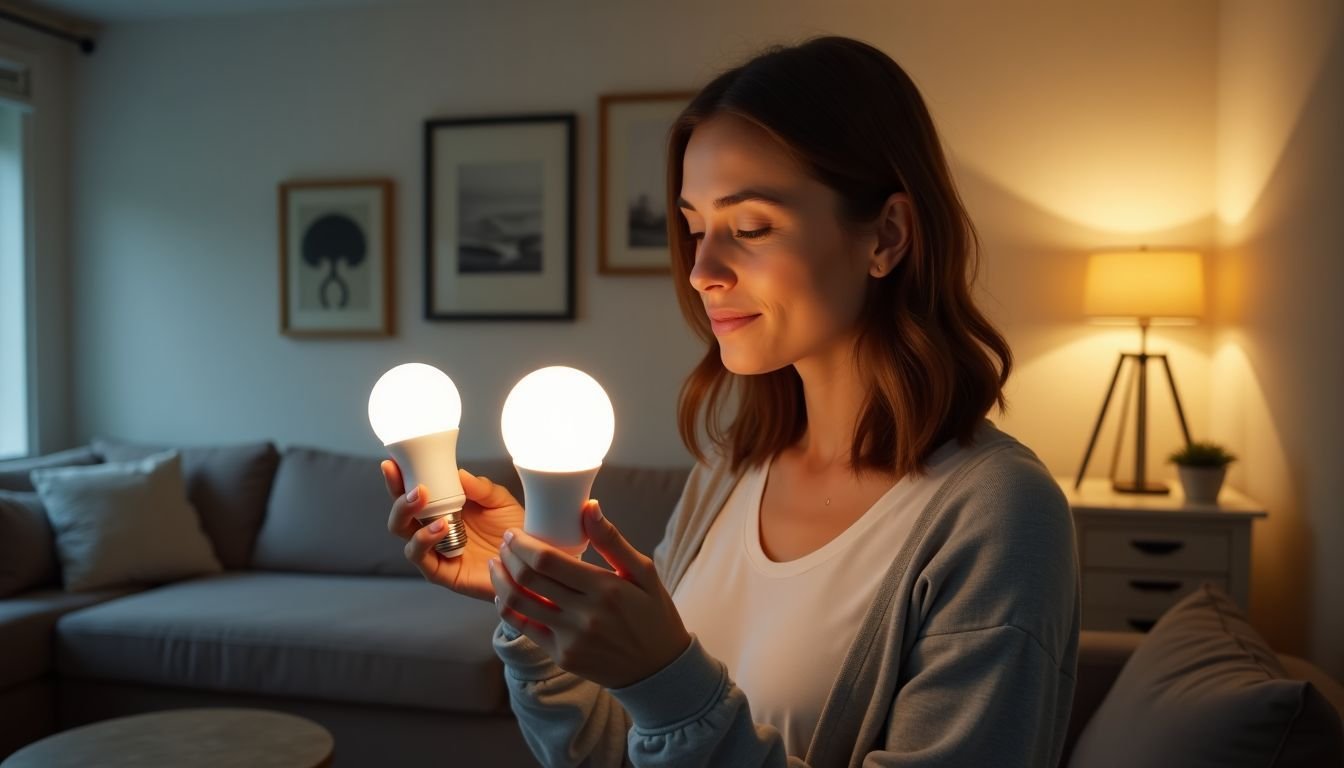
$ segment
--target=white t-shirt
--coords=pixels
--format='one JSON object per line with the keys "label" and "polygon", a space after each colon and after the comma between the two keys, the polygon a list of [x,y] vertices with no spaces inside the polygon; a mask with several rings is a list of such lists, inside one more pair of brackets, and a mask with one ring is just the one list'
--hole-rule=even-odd
{"label": "white t-shirt", "polygon": [[771,461],[745,472],[709,530],[700,549],[672,596],[688,631],[695,633],[709,653],[726,664],[729,674],[746,695],[754,722],[778,728],[790,756],[804,757],[817,722],[844,657],[884,575],[917,516],[950,473],[976,446],[961,449],[953,439],[934,450],[925,477],[903,476],[854,523],[822,547],[798,559],[785,562],[770,561],[759,544],[760,503]]}

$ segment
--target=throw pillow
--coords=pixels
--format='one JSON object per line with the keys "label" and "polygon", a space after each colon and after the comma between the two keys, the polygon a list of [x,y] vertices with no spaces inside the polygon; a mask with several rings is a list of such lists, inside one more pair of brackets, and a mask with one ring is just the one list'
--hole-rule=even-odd
{"label": "throw pillow", "polygon": [[1344,755],[1339,714],[1310,682],[1288,678],[1279,659],[1230,598],[1208,582],[1167,611],[1131,655],[1107,695],[1081,734],[1069,764],[1084,768],[1111,766],[1243,766],[1272,767],[1340,765]]}
{"label": "throw pillow", "polygon": [[279,458],[276,447],[270,442],[207,446],[155,446],[124,442],[96,437],[91,443],[94,451],[106,461],[121,462],[136,460],[170,449],[176,449],[181,457],[187,498],[195,509],[221,563],[225,569],[246,569],[249,565],[256,536],[261,527]]}
{"label": "throw pillow", "polygon": [[132,462],[113,462],[84,467],[69,467],[32,470],[31,476],[55,533],[64,586],[72,592],[135,584],[154,584],[222,570],[194,510],[185,497],[179,453],[169,451]]}
{"label": "throw pillow", "polygon": [[37,492],[0,491],[0,598],[20,593],[33,588],[57,583],[58,575],[53,533]]}

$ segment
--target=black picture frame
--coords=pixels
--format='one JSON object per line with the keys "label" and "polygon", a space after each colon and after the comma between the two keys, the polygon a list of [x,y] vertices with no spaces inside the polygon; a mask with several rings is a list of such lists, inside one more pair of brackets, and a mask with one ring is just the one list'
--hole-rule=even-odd
{"label": "black picture frame", "polygon": [[424,121],[424,317],[428,320],[573,320],[575,316],[575,195],[576,114],[572,112],[433,118]]}

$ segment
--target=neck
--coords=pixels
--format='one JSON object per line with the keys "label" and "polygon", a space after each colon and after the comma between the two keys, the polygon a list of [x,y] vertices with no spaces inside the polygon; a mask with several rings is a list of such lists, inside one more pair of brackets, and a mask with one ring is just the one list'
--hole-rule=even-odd
{"label": "neck", "polygon": [[849,468],[854,431],[868,391],[858,373],[853,342],[838,346],[830,353],[798,361],[794,365],[802,381],[807,418],[807,426],[800,440],[790,449],[804,468],[818,472]]}

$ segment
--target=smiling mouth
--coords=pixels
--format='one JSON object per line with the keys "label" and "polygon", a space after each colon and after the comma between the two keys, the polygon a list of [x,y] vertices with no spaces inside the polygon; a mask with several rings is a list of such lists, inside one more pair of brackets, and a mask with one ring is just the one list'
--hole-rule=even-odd
{"label": "smiling mouth", "polygon": [[736,330],[749,324],[761,315],[757,314],[733,318],[728,318],[720,320],[711,319],[711,324],[713,332],[717,335],[723,335]]}

